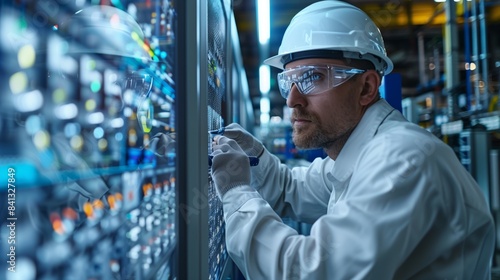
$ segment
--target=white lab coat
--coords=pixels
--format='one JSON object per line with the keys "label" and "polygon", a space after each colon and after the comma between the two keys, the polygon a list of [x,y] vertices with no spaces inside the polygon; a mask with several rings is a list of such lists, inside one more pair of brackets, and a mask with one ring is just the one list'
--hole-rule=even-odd
{"label": "white lab coat", "polygon": [[[473,179],[456,158],[451,148],[425,130],[406,121],[402,115],[382,99],[369,108],[340,153],[336,161],[329,159],[316,159],[310,167],[289,169],[266,151],[261,157],[259,166],[252,167],[252,186],[241,186],[227,192],[222,199],[226,224],[226,240],[228,253],[248,280],[297,279],[426,279],[489,279],[491,258],[494,247],[494,226],[485,198]],[[282,223],[279,215],[292,217],[300,221],[313,223],[309,236],[298,235],[296,231]]]}

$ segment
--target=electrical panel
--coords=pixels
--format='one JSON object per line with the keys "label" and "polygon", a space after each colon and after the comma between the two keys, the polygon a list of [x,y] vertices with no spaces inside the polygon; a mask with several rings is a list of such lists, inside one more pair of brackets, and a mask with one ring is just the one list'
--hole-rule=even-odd
{"label": "electrical panel", "polygon": [[222,205],[210,176],[211,130],[219,131],[224,126],[235,121],[251,126],[253,122],[246,77],[239,48],[238,36],[229,0],[182,2],[167,0],[40,0],[26,0],[0,3],[0,165],[0,275],[0,279],[14,280],[49,279],[212,279],[229,279],[233,270],[225,245],[225,228]]}
{"label": "electrical panel", "polygon": [[176,11],[172,0],[95,2],[96,1],[14,1],[10,4],[2,3],[0,14],[1,51],[0,74],[0,114],[1,250],[0,279],[169,279],[173,273],[174,252],[178,238],[176,234],[176,112],[175,31]]}

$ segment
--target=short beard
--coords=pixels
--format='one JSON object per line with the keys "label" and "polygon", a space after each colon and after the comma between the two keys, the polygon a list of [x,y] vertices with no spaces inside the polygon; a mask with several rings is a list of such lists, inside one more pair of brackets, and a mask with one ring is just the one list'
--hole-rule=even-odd
{"label": "short beard", "polygon": [[305,132],[297,131],[295,128],[292,135],[294,144],[300,149],[308,149],[325,148],[331,144],[332,140],[328,137],[326,133],[319,128],[310,133],[304,134]]}
{"label": "short beard", "polygon": [[316,117],[305,112],[300,112],[295,109],[292,115],[292,118],[300,118],[310,120],[316,126],[312,132],[300,129],[293,128],[293,132],[292,137],[294,143],[297,148],[302,149],[308,149],[325,148],[331,145],[332,139],[328,135],[330,131],[325,130],[322,126],[319,121]]}
{"label": "short beard", "polygon": [[315,126],[312,131],[293,128],[292,138],[294,143],[297,148],[305,150],[308,149],[316,149],[321,148],[325,150],[330,150],[340,152],[340,151],[348,139],[354,128],[347,129],[343,131],[332,127],[325,127],[312,115],[302,112],[294,112],[293,117],[298,117],[310,120]]}

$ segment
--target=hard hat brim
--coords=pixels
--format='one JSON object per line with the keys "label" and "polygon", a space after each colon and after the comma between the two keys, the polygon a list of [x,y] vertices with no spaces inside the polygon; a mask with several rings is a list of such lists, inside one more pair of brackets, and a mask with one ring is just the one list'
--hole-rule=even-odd
{"label": "hard hat brim", "polygon": [[[359,59],[363,59],[368,60],[368,59],[363,58],[364,55],[369,54],[383,60],[385,66],[380,71],[385,75],[389,74],[393,69],[393,65],[392,61],[388,58],[381,58],[377,55],[369,51],[369,50],[363,53],[360,53],[360,49],[356,49],[350,50],[349,47],[343,48],[335,48],[326,48],[311,50],[306,50],[286,53],[273,56],[263,61],[263,64],[278,68],[279,69],[284,70],[286,64],[296,60],[310,58],[330,58],[335,59],[350,58],[354,58],[351,54],[359,53]],[[296,55],[301,53],[309,53],[306,55]],[[295,56],[295,59],[287,59],[291,56]],[[346,53],[350,53],[350,55],[346,55]]]}

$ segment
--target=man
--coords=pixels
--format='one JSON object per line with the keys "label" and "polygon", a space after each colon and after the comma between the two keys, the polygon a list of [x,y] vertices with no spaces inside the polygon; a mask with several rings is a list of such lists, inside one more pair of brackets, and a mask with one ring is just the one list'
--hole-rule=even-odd
{"label": "man", "polygon": [[[325,159],[317,159],[307,168],[288,168],[266,150],[260,142],[235,123],[226,127],[224,136],[215,139],[212,176],[223,204],[226,223],[226,238],[228,253],[248,279],[489,279],[491,258],[494,247],[494,227],[484,196],[474,180],[460,164],[451,148],[422,128],[406,121],[402,115],[379,96],[378,88],[382,77],[392,71],[392,63],[386,55],[382,38],[374,23],[359,9],[340,1],[323,1],[311,5],[296,15],[285,33],[278,55],[264,62],[285,70],[277,76],[280,90],[292,110],[293,141],[300,148],[322,147],[329,156]],[[280,215],[313,224],[309,236],[298,235],[296,231],[282,223]],[[254,168],[249,166],[248,155],[260,157],[260,164]]]}

